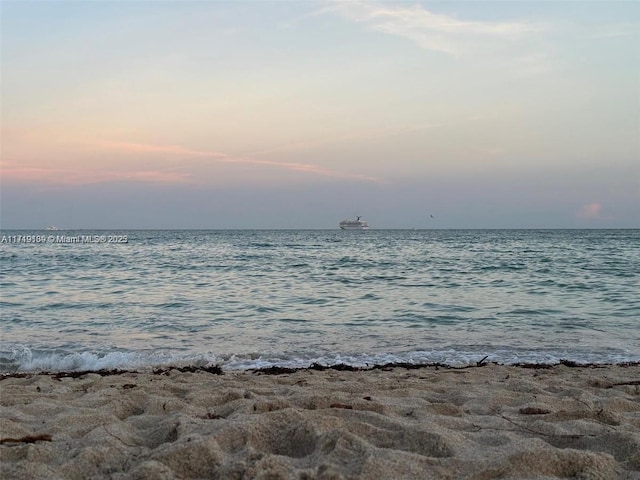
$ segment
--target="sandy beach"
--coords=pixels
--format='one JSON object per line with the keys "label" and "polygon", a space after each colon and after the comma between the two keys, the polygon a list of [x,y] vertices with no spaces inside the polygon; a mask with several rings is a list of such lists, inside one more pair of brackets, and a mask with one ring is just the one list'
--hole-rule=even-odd
{"label": "sandy beach", "polygon": [[225,372],[219,375],[213,370],[85,373],[80,375],[33,374],[4,376],[0,382],[1,417],[0,478],[130,479],[217,478],[395,479],[430,478],[455,479],[534,478],[625,479],[640,478],[640,365],[531,368],[487,364],[460,369],[431,366],[415,369],[392,367],[355,371],[330,369],[275,372]]}

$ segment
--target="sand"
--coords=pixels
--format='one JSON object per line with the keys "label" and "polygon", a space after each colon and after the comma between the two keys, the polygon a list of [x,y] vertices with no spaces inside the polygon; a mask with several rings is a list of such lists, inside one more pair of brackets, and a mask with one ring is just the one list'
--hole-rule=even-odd
{"label": "sand", "polygon": [[76,378],[44,374],[3,377],[0,381],[1,426],[0,431],[0,478],[127,479],[220,478],[383,479],[422,478],[451,479],[537,478],[622,479],[640,478],[640,365],[625,366],[528,368],[485,364],[477,368],[453,369],[431,366],[418,369],[388,368],[363,371],[304,370],[275,375],[247,372],[218,375],[204,371],[125,372],[113,375],[84,374]]}

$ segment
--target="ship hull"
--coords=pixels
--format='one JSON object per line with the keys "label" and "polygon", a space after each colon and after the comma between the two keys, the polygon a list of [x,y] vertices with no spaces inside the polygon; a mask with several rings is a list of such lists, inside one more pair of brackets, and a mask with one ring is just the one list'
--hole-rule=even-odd
{"label": "ship hull", "polygon": [[366,230],[370,228],[367,226],[345,226],[341,225],[340,228],[340,229],[345,230]]}

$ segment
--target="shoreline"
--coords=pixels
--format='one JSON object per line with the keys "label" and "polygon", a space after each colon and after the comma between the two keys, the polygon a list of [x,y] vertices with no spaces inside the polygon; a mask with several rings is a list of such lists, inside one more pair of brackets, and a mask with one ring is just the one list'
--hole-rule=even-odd
{"label": "shoreline", "polygon": [[342,363],[330,365],[323,365],[315,362],[306,367],[287,367],[273,366],[240,370],[232,369],[226,370],[219,365],[213,365],[199,366],[195,365],[175,366],[152,366],[130,369],[99,369],[95,370],[27,371],[5,372],[0,374],[0,381],[9,378],[24,378],[29,376],[38,375],[52,376],[56,378],[77,378],[89,374],[96,374],[102,376],[109,376],[134,373],[166,374],[173,370],[183,373],[193,373],[202,372],[220,375],[235,373],[252,373],[260,375],[277,375],[290,374],[298,372],[331,370],[340,371],[358,371],[362,372],[400,368],[411,370],[430,368],[456,370],[463,370],[484,367],[489,365],[527,369],[551,369],[558,366],[565,366],[569,368],[579,368],[636,367],[640,366],[640,361],[633,361],[610,363],[581,363],[570,360],[561,360],[555,363],[526,363],[506,364],[492,361],[486,362],[487,356],[473,364],[461,365],[451,365],[437,362],[425,363],[393,362],[362,367]]}
{"label": "shoreline", "polygon": [[223,371],[216,367],[172,367],[147,371],[21,373],[0,377],[0,478],[94,478],[98,479],[249,478],[366,479],[435,478],[466,479],[531,478],[640,479],[640,364],[577,365],[567,362],[554,365],[518,366],[480,363],[456,368],[438,365],[383,365],[371,368],[320,366],[288,370]]}

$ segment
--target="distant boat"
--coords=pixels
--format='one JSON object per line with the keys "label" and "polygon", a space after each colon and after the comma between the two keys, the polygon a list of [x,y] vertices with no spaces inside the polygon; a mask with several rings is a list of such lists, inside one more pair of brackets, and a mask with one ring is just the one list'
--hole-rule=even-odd
{"label": "distant boat", "polygon": [[44,229],[50,231],[55,231],[59,230],[59,228],[55,226],[48,226]]}
{"label": "distant boat", "polygon": [[358,216],[355,220],[349,219],[341,221],[339,224],[340,229],[345,230],[364,230],[369,228],[369,225],[367,221],[361,220],[361,216]]}

